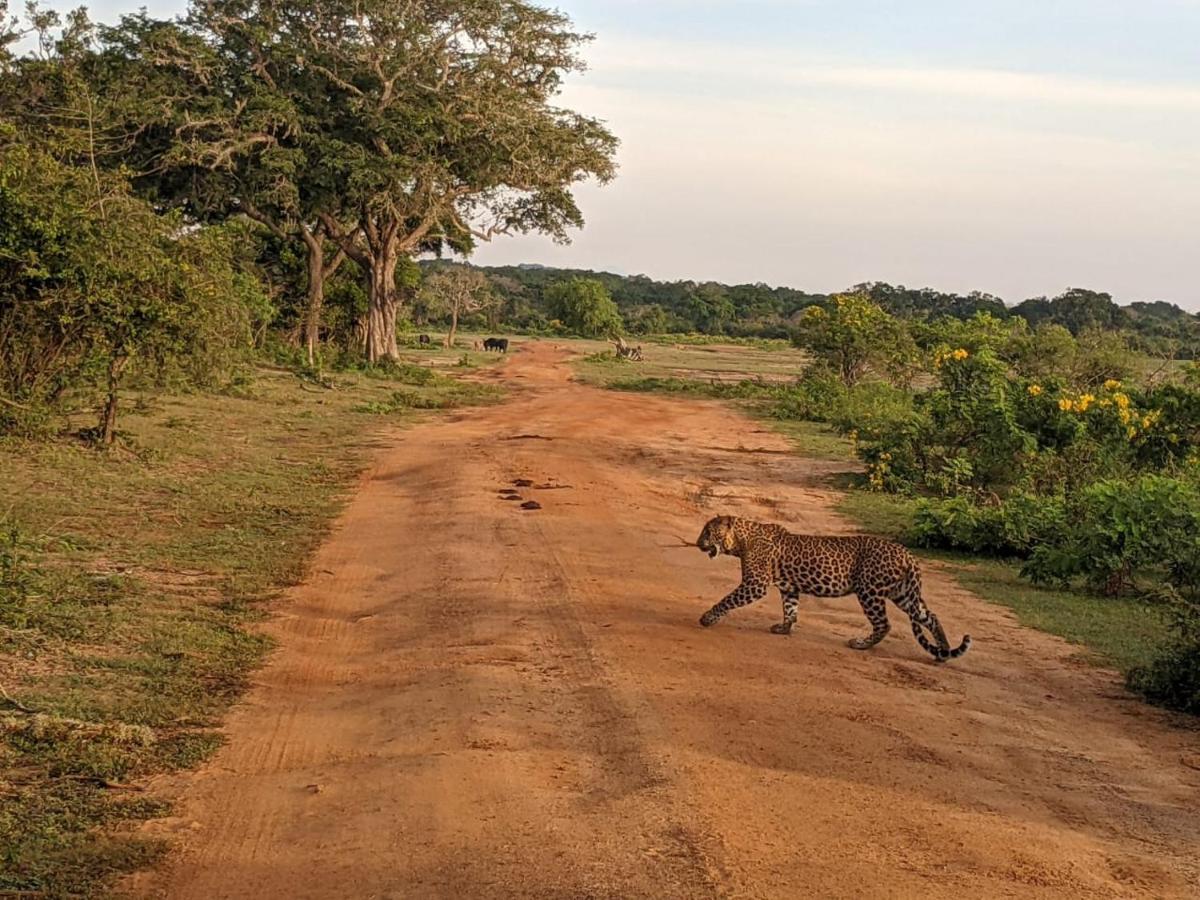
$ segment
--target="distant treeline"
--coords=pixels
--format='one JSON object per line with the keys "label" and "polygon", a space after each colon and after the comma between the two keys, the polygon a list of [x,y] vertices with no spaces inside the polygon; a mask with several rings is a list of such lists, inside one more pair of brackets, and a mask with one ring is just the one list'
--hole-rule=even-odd
{"label": "distant treeline", "polygon": [[[761,284],[728,285],[714,282],[658,281],[643,275],[625,276],[604,272],[533,266],[484,267],[500,303],[496,318],[515,327],[537,330],[548,326],[551,318],[544,293],[552,286],[575,277],[601,282],[617,304],[626,328],[633,333],[695,332],[741,336],[789,338],[803,309],[814,304],[826,305],[829,295]],[[1167,302],[1142,302],[1120,306],[1106,293],[1074,288],[1054,298],[1035,297],[1011,307],[994,295],[978,292],[959,294],[875,282],[854,286],[891,314],[908,318],[969,318],[983,311],[1000,318],[1020,315],[1032,325],[1060,324],[1076,335],[1092,329],[1125,331],[1136,348],[1152,353],[1191,359],[1200,354],[1200,317]]]}

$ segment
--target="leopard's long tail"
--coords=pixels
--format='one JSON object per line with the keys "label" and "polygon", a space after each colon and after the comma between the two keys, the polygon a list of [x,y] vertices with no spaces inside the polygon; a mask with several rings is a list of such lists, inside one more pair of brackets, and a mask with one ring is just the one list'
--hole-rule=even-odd
{"label": "leopard's long tail", "polygon": [[916,620],[912,620],[912,630],[918,643],[939,662],[955,659],[963,655],[970,649],[972,642],[970,635],[964,635],[962,641],[958,647],[951,649],[943,648],[929,641],[925,635],[922,627]]}
{"label": "leopard's long tail", "polygon": [[[914,636],[921,647],[940,663],[960,657],[970,649],[972,641],[969,634],[964,636],[959,646],[955,648],[950,647],[943,630],[937,618],[928,608],[923,600],[920,570],[914,563],[908,574],[901,599],[898,604],[909,615]],[[926,629],[938,639],[938,643],[930,642],[925,633]]]}

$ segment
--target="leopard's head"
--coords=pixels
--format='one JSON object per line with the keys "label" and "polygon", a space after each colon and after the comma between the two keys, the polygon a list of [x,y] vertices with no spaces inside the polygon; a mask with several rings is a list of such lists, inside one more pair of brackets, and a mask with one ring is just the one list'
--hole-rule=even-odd
{"label": "leopard's head", "polygon": [[695,544],[712,558],[717,557],[720,553],[733,554],[737,543],[734,531],[735,518],[727,516],[720,516],[708,520]]}

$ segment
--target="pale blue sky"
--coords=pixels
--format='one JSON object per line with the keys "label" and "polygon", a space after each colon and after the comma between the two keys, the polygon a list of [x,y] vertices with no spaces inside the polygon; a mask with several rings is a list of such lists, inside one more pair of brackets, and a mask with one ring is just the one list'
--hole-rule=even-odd
{"label": "pale blue sky", "polygon": [[[579,193],[589,225],[565,248],[536,237],[499,239],[474,257],[478,263],[537,262],[676,278],[758,281],[826,291],[874,279],[953,290],[986,289],[1012,301],[1078,286],[1111,291],[1119,300],[1164,299],[1200,310],[1200,0],[792,0],[566,0],[559,5],[598,40],[587,51],[592,70],[569,85],[563,103],[607,120],[622,140],[620,177],[611,186]],[[106,0],[90,7],[103,21],[140,4]],[[176,13],[184,3],[149,3],[154,14]]]}

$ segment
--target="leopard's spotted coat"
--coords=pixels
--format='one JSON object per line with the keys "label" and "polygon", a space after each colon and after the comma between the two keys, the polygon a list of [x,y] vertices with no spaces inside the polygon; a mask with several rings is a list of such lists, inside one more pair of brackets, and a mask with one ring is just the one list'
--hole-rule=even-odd
{"label": "leopard's spotted coat", "polygon": [[[880,538],[861,536],[810,536],[793,534],[778,525],[760,523],[737,517],[724,516],[711,519],[704,527],[696,545],[713,558],[722,552],[742,559],[742,581],[737,588],[703,615],[699,624],[710,627],[731,610],[762,599],[772,584],[779,588],[783,603],[783,621],[771,628],[772,633],[788,635],[796,621],[799,596],[838,597],[855,593],[872,627],[871,635],[848,642],[853,649],[866,650],[878,644],[889,631],[885,602],[891,600],[910,618],[914,636],[920,645],[939,661],[957,658],[967,651],[972,643],[969,634],[958,647],[952,649],[936,616],[928,609],[922,597],[920,566],[903,546]],[[927,629],[937,643],[930,642],[922,630]]]}

